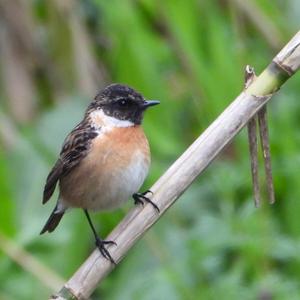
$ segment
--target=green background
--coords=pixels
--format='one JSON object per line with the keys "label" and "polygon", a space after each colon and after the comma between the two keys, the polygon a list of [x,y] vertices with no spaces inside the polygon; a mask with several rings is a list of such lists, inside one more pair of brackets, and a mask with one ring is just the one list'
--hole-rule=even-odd
{"label": "green background", "polygon": [[[94,249],[92,234],[82,212],[76,209],[67,214],[54,234],[38,235],[55,204],[55,199],[43,206],[41,200],[45,179],[58,154],[64,137],[81,118],[86,107],[99,89],[112,82],[126,83],[140,91],[147,99],[159,99],[162,104],[148,111],[143,124],[152,149],[152,168],[143,188],[148,189],[172,163],[226,107],[243,88],[244,65],[251,64],[259,74],[280,49],[299,29],[300,3],[296,0],[248,0],[188,0],[128,0],[50,1],[1,1],[0,6],[0,274],[0,299],[45,299],[57,289],[56,277],[67,280]],[[268,106],[273,173],[277,203],[272,206],[268,205],[264,187],[262,191],[264,204],[257,210],[253,204],[249,157],[246,130],[242,131],[234,141],[130,252],[120,265],[102,283],[95,292],[92,299],[256,299],[300,299],[300,153],[300,127],[299,74],[289,80]],[[133,205],[132,200],[125,207],[114,212],[97,213],[92,216],[102,236],[107,235]],[[261,187],[265,186],[261,162]]]}

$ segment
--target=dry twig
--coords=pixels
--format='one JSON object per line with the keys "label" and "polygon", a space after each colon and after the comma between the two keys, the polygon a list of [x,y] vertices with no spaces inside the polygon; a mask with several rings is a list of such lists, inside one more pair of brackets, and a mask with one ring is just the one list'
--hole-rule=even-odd
{"label": "dry twig", "polygon": [[273,182],[272,176],[271,163],[270,147],[268,130],[267,121],[267,108],[265,105],[258,113],[258,119],[260,135],[262,150],[263,154],[265,171],[267,188],[268,194],[269,203],[272,204],[275,202],[275,198]]}

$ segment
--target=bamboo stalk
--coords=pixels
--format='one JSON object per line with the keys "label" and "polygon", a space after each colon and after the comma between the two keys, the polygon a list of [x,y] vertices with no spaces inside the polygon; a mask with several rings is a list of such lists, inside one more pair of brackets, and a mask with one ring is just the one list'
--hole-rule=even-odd
{"label": "bamboo stalk", "polygon": [[[151,189],[153,193],[151,200],[157,204],[160,209],[160,214],[150,205],[136,207],[131,210],[106,239],[116,241],[117,246],[107,247],[117,264],[136,242],[163,214],[180,196],[188,187],[207,167],[233,138],[270,99],[275,91],[279,89],[283,83],[299,69],[300,63],[300,30],[281,52],[276,56],[272,62],[253,83],[234,100],[224,111],[157,181]],[[97,248],[69,280],[53,299],[87,299],[92,293],[103,278],[111,272],[114,267],[109,261],[100,255]]]}

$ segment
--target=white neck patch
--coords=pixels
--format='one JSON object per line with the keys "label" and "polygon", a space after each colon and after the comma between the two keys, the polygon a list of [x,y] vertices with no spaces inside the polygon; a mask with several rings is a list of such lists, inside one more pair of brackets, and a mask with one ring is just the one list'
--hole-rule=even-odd
{"label": "white neck patch", "polygon": [[109,116],[104,113],[102,109],[100,110],[96,110],[90,113],[92,124],[96,129],[98,129],[102,128],[101,130],[109,131],[110,130],[114,128],[121,128],[134,126],[134,123],[130,121],[126,120],[120,120],[116,118]]}

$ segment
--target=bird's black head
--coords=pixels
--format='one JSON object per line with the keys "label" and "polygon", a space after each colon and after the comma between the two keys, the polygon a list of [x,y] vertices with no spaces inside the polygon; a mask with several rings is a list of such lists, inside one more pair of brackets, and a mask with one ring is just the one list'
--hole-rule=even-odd
{"label": "bird's black head", "polygon": [[149,100],[145,100],[143,96],[139,93],[133,89],[125,85],[119,84],[111,84],[98,93],[93,102],[89,105],[88,111],[98,109],[102,109],[105,114],[120,120],[125,120],[130,121],[135,124],[141,124],[143,117],[143,113],[148,107],[153,106],[159,104],[159,101]]}

